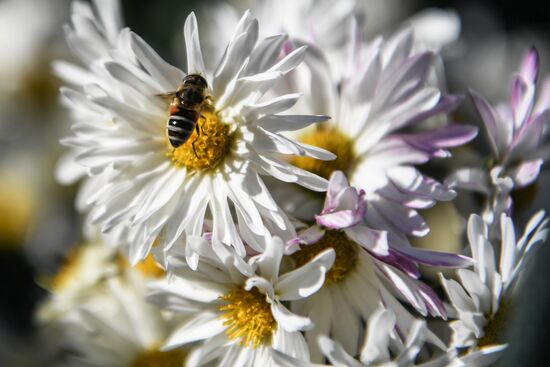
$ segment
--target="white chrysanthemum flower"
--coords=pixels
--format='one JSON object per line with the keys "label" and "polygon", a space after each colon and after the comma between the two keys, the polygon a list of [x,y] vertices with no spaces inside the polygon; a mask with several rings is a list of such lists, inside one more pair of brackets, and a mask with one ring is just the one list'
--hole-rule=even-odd
{"label": "white chrysanthemum flower", "polygon": [[[338,1],[324,0],[304,0],[300,1],[286,0],[275,1],[261,0],[254,0],[251,5],[251,12],[259,21],[262,25],[262,34],[269,35],[283,33],[289,34],[291,38],[316,45],[326,50],[340,62],[341,58],[338,52],[346,42],[350,35],[348,31],[350,25],[359,14],[355,0],[342,0]],[[209,27],[204,29],[209,44],[214,45],[220,42],[224,43],[228,41],[233,30],[239,19],[238,13],[242,12],[229,3],[221,2],[213,7],[209,3],[205,9],[205,13],[210,21],[215,23],[218,27]],[[220,55],[220,50],[206,46],[206,54],[216,60]]]}
{"label": "white chrysanthemum flower", "polygon": [[94,297],[102,293],[103,289],[101,283],[118,272],[118,267],[114,259],[116,255],[112,249],[100,243],[90,243],[72,249],[64,263],[53,278],[45,284],[51,293],[50,297],[39,307],[37,314],[40,323],[45,323],[64,318],[71,318],[76,305],[85,303],[89,301],[93,301]]}
{"label": "white chrysanthemum flower", "polygon": [[143,278],[133,269],[129,269],[123,273],[105,280],[102,285],[104,293],[95,296],[96,307],[90,308],[88,304],[77,304],[73,311],[77,317],[69,320],[65,319],[59,326],[57,337],[61,347],[65,351],[58,365],[70,366],[105,367],[148,367],[153,366],[182,367],[187,352],[179,348],[168,352],[160,351],[160,347],[165,341],[172,329],[173,322],[157,308],[145,302],[146,285]]}
{"label": "white chrysanthemum flower", "polygon": [[453,330],[452,345],[459,347],[475,347],[501,343],[504,336],[506,321],[510,316],[510,309],[514,290],[521,279],[521,274],[525,267],[532,250],[545,241],[548,233],[546,226],[548,222],[544,217],[544,212],[539,212],[533,216],[527,225],[522,236],[517,240],[512,219],[503,214],[500,219],[501,233],[500,251],[496,257],[494,247],[489,241],[487,224],[478,215],[472,215],[469,220],[468,227],[468,236],[471,252],[475,261],[473,271],[464,269],[458,270],[460,283],[454,280],[448,280],[442,277],[443,284],[455,311],[452,317],[457,319],[450,324]]}
{"label": "white chrysanthemum flower", "polygon": [[[89,309],[101,310],[103,304],[102,297],[106,294],[105,281],[110,278],[117,276],[129,267],[128,262],[119,254],[111,248],[100,242],[95,242],[82,245],[72,249],[65,262],[51,280],[45,281],[45,285],[51,294],[40,307],[37,312],[38,321],[43,324],[64,320],[75,319],[75,310],[79,307],[85,305]],[[133,269],[145,279],[154,279],[164,276],[165,272],[157,263],[152,256],[148,256],[144,261],[137,264]]]}
{"label": "white chrysanthemum flower", "polygon": [[[314,327],[309,319],[290,312],[284,304],[307,297],[319,290],[325,280],[325,274],[334,262],[334,250],[328,249],[303,266],[284,274],[280,271],[284,245],[278,237],[267,241],[265,253],[250,259],[248,263],[234,265],[245,262],[223,246],[214,254],[206,242],[200,247],[203,259],[195,272],[184,262],[173,256],[168,260],[173,270],[169,279],[153,284],[153,292],[149,297],[152,302],[189,317],[188,321],[175,330],[163,348],[167,349],[200,341],[205,341],[190,352],[187,362],[188,367],[203,365],[214,361],[218,366],[277,366],[273,360],[273,351],[278,350],[283,353],[305,361],[309,361],[309,352],[301,331]],[[247,276],[240,272],[245,267]],[[222,260],[216,257],[222,253]]]}
{"label": "white chrysanthemum flower", "polygon": [[[355,354],[351,355],[343,348],[341,344],[323,335],[318,337],[319,347],[323,354],[330,361],[330,366],[343,367],[408,367],[419,366],[442,367],[452,365],[451,361],[455,358],[456,352],[452,349],[445,352],[439,352],[427,361],[425,355],[423,363],[415,363],[418,355],[426,341],[426,333],[428,329],[423,321],[417,320],[412,324],[411,331],[404,343],[400,339],[396,330],[396,315],[388,310],[379,307],[368,320],[368,328],[364,344],[356,359]],[[321,365],[304,362],[280,353],[276,353],[276,360],[284,367],[321,367]]]}
{"label": "white chrysanthemum flower", "polygon": [[[162,60],[140,37],[126,30],[120,32],[110,58],[98,60],[93,66],[96,83],[83,85],[79,90],[63,88],[64,98],[74,116],[73,135],[62,142],[75,148],[77,163],[85,167],[92,178],[87,180],[79,196],[80,208],[89,211],[89,221],[100,226],[103,231],[113,233],[117,243],[125,243],[132,264],[145,257],[156,239],[159,246],[168,248],[184,235],[201,236],[205,216],[211,217],[213,224],[213,239],[234,247],[241,257],[246,253],[238,231],[262,237],[270,231],[289,238],[294,230],[265,187],[260,175],[268,175],[318,191],[326,190],[326,180],[279,159],[282,154],[304,155],[322,159],[333,159],[334,155],[323,150],[293,141],[281,135],[280,131],[295,130],[326,119],[324,116],[280,115],[298,101],[299,95],[289,94],[262,101],[262,96],[282,77],[302,61],[305,49],[300,48],[280,59],[280,50],[287,36],[279,35],[258,41],[258,22],[247,12],[240,21],[221,61],[213,75],[206,72],[201,52],[196,18],[193,13],[187,18],[184,29],[188,59],[187,72],[201,75],[207,80],[209,101],[203,105],[197,131],[181,146],[173,147],[167,137],[168,104],[154,95],[175,91],[186,74]],[[236,226],[231,212],[236,213]]]}

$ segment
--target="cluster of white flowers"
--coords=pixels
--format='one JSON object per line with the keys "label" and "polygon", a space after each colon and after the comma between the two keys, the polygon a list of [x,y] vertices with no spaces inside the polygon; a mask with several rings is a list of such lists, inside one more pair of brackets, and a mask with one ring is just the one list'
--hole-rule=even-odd
{"label": "cluster of white flowers", "polygon": [[[64,183],[80,182],[76,206],[85,216],[85,233],[95,242],[76,251],[51,284],[52,296],[39,311],[40,321],[58,336],[64,364],[71,366],[372,366],[486,366],[495,362],[506,347],[504,328],[528,258],[547,235],[545,213],[537,213],[527,224],[523,235],[516,240],[512,192],[535,183],[546,152],[542,144],[550,117],[550,90],[548,82],[535,105],[539,60],[535,48],[528,52],[513,82],[511,104],[495,108],[475,91],[471,94],[489,138],[491,156],[477,167],[446,167],[436,180],[428,175],[433,160],[441,167],[454,149],[475,139],[478,128],[448,119],[464,98],[446,93],[439,50],[458,36],[454,32],[435,41],[416,37],[430,20],[404,27],[390,37],[362,38],[368,25],[354,1],[258,1],[240,16],[227,3],[209,15],[218,22],[200,39],[198,18],[191,12],[183,26],[187,63],[183,70],[167,63],[139,36],[124,26],[117,1],[95,0],[90,3],[74,1],[66,38],[79,63],[57,61],[53,68],[65,82],[61,98],[71,114],[71,134],[61,142],[70,148],[58,166],[57,177]],[[480,213],[470,213],[463,255],[416,248],[410,240],[430,232],[421,211],[457,197],[457,188],[483,192],[485,205]],[[439,283],[422,276],[420,266],[445,271]],[[444,28],[450,14],[435,13],[437,27]],[[450,30],[458,29],[452,16]]]}

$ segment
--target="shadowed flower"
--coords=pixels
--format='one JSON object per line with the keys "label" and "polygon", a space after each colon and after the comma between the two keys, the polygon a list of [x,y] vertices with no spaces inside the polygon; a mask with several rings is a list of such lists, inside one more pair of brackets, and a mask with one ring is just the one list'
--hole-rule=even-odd
{"label": "shadowed flower", "polygon": [[489,241],[487,224],[478,216],[474,214],[470,217],[468,225],[468,236],[471,253],[475,261],[473,271],[465,269],[458,270],[459,282],[442,278],[442,282],[454,309],[450,316],[456,321],[450,322],[453,330],[452,345],[458,347],[472,347],[503,343],[505,328],[511,315],[510,311],[513,293],[521,278],[521,274],[537,246],[545,241],[548,233],[546,226],[548,222],[544,217],[544,212],[539,212],[533,216],[527,225],[523,234],[518,240],[516,236],[512,219],[503,214],[500,221],[501,239],[499,253],[495,254],[494,245]]}
{"label": "shadowed flower", "polygon": [[509,195],[512,190],[522,188],[531,184],[537,179],[544,159],[548,154],[548,147],[542,143],[548,131],[547,126],[550,121],[550,79],[545,80],[540,96],[536,99],[537,80],[539,72],[539,57],[536,48],[531,48],[524,57],[518,72],[513,78],[511,96],[510,101],[494,107],[475,91],[470,92],[476,108],[482,119],[491,151],[487,167],[464,168],[457,171],[446,180],[448,184],[457,187],[476,191],[489,195],[495,195],[484,217],[488,222],[493,222],[493,217],[498,219],[503,212],[509,213],[512,203]]}

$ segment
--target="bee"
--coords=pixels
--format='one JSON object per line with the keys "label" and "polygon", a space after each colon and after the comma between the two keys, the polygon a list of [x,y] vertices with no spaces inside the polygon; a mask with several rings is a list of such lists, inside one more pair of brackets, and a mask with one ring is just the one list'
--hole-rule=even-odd
{"label": "bee", "polygon": [[[198,122],[201,117],[204,118],[201,114],[201,110],[206,106],[211,104],[212,100],[211,96],[207,92],[208,85],[206,79],[198,74],[189,74],[183,78],[182,82],[176,91],[156,95],[166,100],[170,100],[169,117],[167,123],[167,133],[169,141],[172,147],[176,148],[186,143],[192,134],[194,129],[200,136],[200,130]],[[195,146],[193,141],[193,151],[197,157]]]}

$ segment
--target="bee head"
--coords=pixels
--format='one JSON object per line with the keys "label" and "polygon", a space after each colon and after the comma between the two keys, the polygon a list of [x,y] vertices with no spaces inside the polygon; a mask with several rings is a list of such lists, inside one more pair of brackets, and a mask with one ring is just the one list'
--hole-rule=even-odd
{"label": "bee head", "polygon": [[198,74],[190,74],[186,76],[185,76],[182,83],[184,87],[189,87],[191,86],[202,89],[206,89],[208,86],[206,79],[202,76]]}

